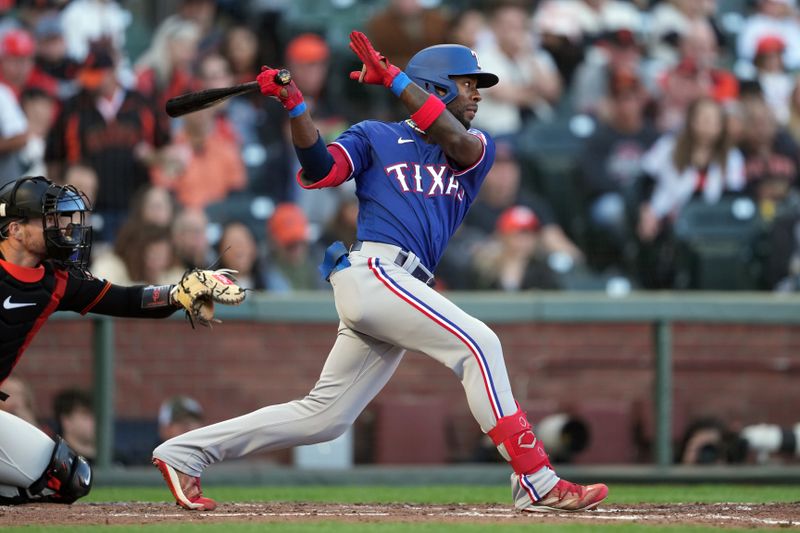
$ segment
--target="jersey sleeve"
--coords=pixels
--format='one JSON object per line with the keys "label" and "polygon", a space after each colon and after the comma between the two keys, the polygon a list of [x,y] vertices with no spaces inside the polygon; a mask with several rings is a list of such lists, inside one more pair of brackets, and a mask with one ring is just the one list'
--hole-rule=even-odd
{"label": "jersey sleeve", "polygon": [[461,185],[469,196],[474,199],[494,161],[495,155],[495,144],[493,140],[489,135],[482,131],[477,129],[469,129],[468,132],[478,138],[484,147],[481,155],[478,160],[469,167],[465,169],[459,169],[452,166],[454,175],[459,181]]}
{"label": "jersey sleeve", "polygon": [[340,135],[332,144],[342,149],[350,165],[351,173],[348,179],[360,173],[371,165],[372,161],[370,137],[370,130],[371,126],[369,121],[359,123],[351,127]]}
{"label": "jersey sleeve", "polygon": [[83,315],[90,312],[98,314],[121,317],[144,318],[162,318],[170,315],[178,309],[172,305],[161,307],[143,308],[142,303],[143,286],[125,286],[115,285],[105,280],[80,276],[70,272],[65,292],[57,309],[77,312]]}

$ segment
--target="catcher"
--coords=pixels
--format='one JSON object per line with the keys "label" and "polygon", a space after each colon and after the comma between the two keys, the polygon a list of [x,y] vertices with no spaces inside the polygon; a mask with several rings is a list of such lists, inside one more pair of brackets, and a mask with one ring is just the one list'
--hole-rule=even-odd
{"label": "catcher", "polygon": [[[60,186],[41,176],[21,178],[0,188],[0,331],[0,401],[9,397],[2,392],[2,385],[33,338],[51,314],[62,310],[124,317],[163,318],[183,308],[192,324],[211,325],[214,303],[237,305],[245,299],[245,291],[237,286],[229,270],[190,270],[176,285],[122,287],[92,277],[87,268],[91,243],[91,226],[86,223],[90,207],[85,195],[72,186]],[[53,440],[39,429],[8,413],[0,410],[0,505],[40,502],[71,503],[90,492],[92,480],[91,467],[84,458],[78,455],[58,436]]]}

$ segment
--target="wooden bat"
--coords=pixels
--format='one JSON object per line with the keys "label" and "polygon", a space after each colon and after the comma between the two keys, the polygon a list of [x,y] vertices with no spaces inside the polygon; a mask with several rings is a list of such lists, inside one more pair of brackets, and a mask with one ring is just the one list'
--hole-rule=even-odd
{"label": "wooden bat", "polygon": [[[171,117],[177,117],[215,105],[234,96],[254,92],[259,90],[259,85],[257,81],[253,81],[229,87],[202,90],[182,95],[169,99],[166,103],[166,113]],[[276,83],[283,85],[288,85],[291,81],[291,75],[287,69],[281,69],[275,76]]]}

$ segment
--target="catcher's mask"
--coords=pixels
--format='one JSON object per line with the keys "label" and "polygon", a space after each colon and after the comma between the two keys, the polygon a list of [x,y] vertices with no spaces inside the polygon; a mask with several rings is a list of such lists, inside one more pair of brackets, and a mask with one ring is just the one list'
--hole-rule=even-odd
{"label": "catcher's mask", "polygon": [[7,226],[13,221],[25,221],[41,219],[48,258],[64,266],[74,266],[84,269],[88,266],[92,240],[92,228],[87,223],[87,216],[91,211],[91,206],[86,196],[72,185],[60,186],[41,176],[21,178],[0,188],[0,237],[7,238]]}

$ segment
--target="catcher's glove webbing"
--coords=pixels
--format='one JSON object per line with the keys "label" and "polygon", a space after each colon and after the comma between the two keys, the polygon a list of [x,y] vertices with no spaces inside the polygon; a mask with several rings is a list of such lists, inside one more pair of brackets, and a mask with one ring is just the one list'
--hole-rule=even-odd
{"label": "catcher's glove webbing", "polygon": [[245,298],[245,290],[237,285],[233,276],[237,272],[229,269],[209,270],[193,269],[186,272],[178,284],[171,289],[170,296],[170,301],[184,309],[187,317],[194,328],[196,322],[204,326],[210,326],[212,322],[220,320],[214,319],[214,303],[216,302],[227,305],[239,305]]}

